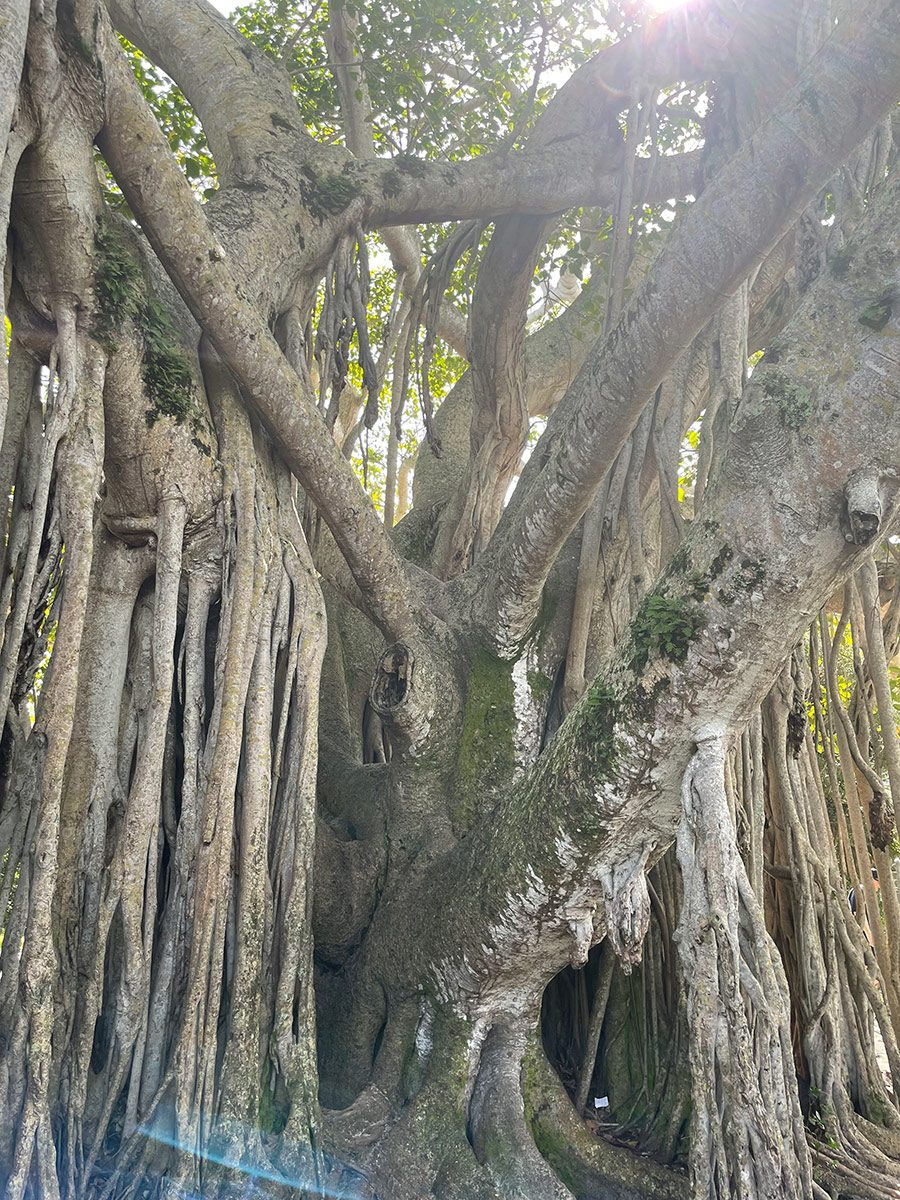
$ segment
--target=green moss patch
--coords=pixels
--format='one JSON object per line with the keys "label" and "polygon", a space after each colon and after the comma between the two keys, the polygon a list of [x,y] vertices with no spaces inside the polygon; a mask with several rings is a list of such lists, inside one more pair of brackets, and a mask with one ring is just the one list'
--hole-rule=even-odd
{"label": "green moss patch", "polygon": [[263,1062],[259,1098],[259,1127],[263,1132],[278,1135],[285,1129],[290,1112],[290,1100],[283,1080],[274,1073],[271,1063],[268,1058]]}
{"label": "green moss patch", "polygon": [[853,246],[849,243],[839,249],[830,257],[829,264],[830,269],[835,278],[840,279],[844,278],[848,273],[850,269],[854,252]]}
{"label": "green moss patch", "polygon": [[169,416],[179,424],[190,418],[194,411],[193,386],[191,372],[178,344],[175,332],[164,309],[157,301],[149,299],[144,306],[144,319],[140,327],[144,337],[143,374],[144,383],[153,405],[146,413],[148,424],[152,425],[159,416]]}
{"label": "green moss patch", "polygon": [[468,678],[464,720],[457,761],[456,786],[456,802],[454,806],[454,823],[460,831],[468,828],[474,815],[476,796],[505,783],[511,778],[515,763],[514,746],[515,713],[511,664],[496,658],[483,649],[479,648],[474,652]]}
{"label": "green moss patch", "polygon": [[95,272],[95,286],[98,308],[94,323],[94,333],[102,343],[112,350],[117,349],[114,333],[120,331],[126,318],[136,318],[144,292],[144,278],[140,267],[121,233],[104,221],[100,221],[95,235],[96,263]]}
{"label": "green moss patch", "polygon": [[95,237],[96,257],[95,286],[98,310],[94,322],[95,336],[113,353],[117,348],[116,336],[130,323],[142,341],[142,374],[147,396],[151,404],[145,415],[149,426],[162,416],[168,416],[180,425],[189,419],[193,427],[197,426],[193,381],[189,363],[164,306],[149,294],[143,272],[135,254],[123,234],[106,221],[100,221]]}
{"label": "green moss patch", "polygon": [[723,605],[730,606],[742,596],[751,594],[762,582],[766,576],[766,571],[763,561],[754,559],[743,559],[728,582],[728,586],[721,588],[717,594],[719,600]]}
{"label": "green moss patch", "polygon": [[301,190],[303,201],[314,218],[322,220],[329,215],[336,215],[348,207],[351,202],[361,194],[361,189],[358,183],[345,172],[320,176],[311,165],[307,164],[301,168],[302,175]]}
{"label": "green moss patch", "polygon": [[415,178],[423,178],[427,173],[428,168],[425,162],[413,155],[406,153],[401,153],[393,160],[397,168],[402,171]]}
{"label": "green moss patch", "polygon": [[403,184],[403,179],[399,171],[395,169],[388,169],[382,177],[382,189],[385,195],[389,198],[396,197],[401,191]]}
{"label": "green moss patch", "polygon": [[868,304],[859,317],[859,323],[866,327],[879,332],[888,324],[892,315],[892,306],[896,296],[893,290],[889,290],[876,297]]}
{"label": "green moss patch", "polygon": [[614,733],[619,713],[619,705],[616,695],[604,679],[598,677],[585,694],[583,705],[583,727],[591,742],[594,761],[608,773],[614,765],[616,756]]}

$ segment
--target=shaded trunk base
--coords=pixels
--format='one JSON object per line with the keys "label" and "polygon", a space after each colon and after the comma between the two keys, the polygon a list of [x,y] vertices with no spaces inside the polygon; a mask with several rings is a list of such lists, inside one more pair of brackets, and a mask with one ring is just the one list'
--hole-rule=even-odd
{"label": "shaded trunk base", "polygon": [[688,1200],[687,1175],[682,1169],[665,1167],[622,1146],[601,1142],[578,1115],[540,1045],[539,1033],[521,1018],[498,1017],[486,1033],[472,1025],[439,1014],[432,1029],[434,1040],[420,1090],[399,1111],[385,1089],[371,1083],[349,1108],[326,1113],[322,1122],[326,1141],[341,1163],[331,1177],[365,1200],[418,1200],[422,1196],[441,1200],[570,1200],[574,1197],[620,1200]]}

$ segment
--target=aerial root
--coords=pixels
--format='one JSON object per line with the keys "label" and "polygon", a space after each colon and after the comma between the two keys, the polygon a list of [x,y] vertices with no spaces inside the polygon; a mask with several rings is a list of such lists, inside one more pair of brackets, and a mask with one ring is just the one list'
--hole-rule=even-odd
{"label": "aerial root", "polygon": [[798,1200],[811,1194],[812,1170],[799,1105],[789,1036],[787,984],[741,860],[725,790],[725,748],[721,737],[712,737],[700,745],[685,774],[682,792],[683,814],[676,847],[684,881],[684,905],[676,938],[687,997],[693,1103],[690,1164],[693,1195],[733,1200],[792,1197]]}

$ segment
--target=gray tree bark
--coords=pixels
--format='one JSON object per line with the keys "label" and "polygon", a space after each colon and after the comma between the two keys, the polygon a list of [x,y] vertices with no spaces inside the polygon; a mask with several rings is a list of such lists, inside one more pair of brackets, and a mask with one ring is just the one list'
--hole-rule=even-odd
{"label": "gray tree bark", "polygon": [[[884,119],[900,98],[900,4],[879,0],[834,21],[769,0],[758,26],[741,6],[712,5],[706,15],[639,24],[580,68],[536,118],[524,146],[462,161],[387,162],[374,155],[366,78],[335,61],[347,145],[325,144],[303,127],[288,74],[201,0],[63,0],[27,5],[0,0],[0,204],[9,349],[0,390],[0,492],[3,502],[0,779],[0,1183],[11,1198],[290,1193],[500,1200],[579,1196],[889,1196],[900,1150],[899,905],[889,858],[900,765],[892,692],[900,603],[872,557],[900,517],[900,373],[895,344],[900,272],[900,185]],[[365,346],[363,230],[381,229],[415,302],[426,282],[415,225],[472,218],[497,222],[477,277],[466,341],[472,364],[434,420],[446,458],[418,456],[413,509],[393,535],[360,484],[316,393],[301,337],[324,275]],[[570,205],[618,212],[608,286],[594,281],[574,307],[528,338],[525,319],[535,263]],[[621,1036],[645,1049],[642,1128],[667,1166],[598,1141],[580,1110],[614,1058],[614,1021],[634,980],[645,999]],[[199,204],[123,54],[117,30],[169,73],[193,105],[216,163],[218,193]],[[567,968],[601,989],[573,1110],[539,1046],[542,995]],[[655,95],[685,79],[717,83],[712,119],[733,146],[641,159],[638,132],[655,130]],[[628,231],[632,205],[700,192],[656,255]],[[774,54],[788,29],[804,71],[795,86],[754,93],[741,56]],[[683,438],[706,409],[692,520],[681,503]],[[826,187],[848,241],[825,259],[817,196]],[[356,16],[336,10],[324,45],[356,55]],[[615,318],[606,336],[572,340],[601,295]],[[507,508],[531,415],[551,414]],[[96,167],[101,155],[135,222],[112,213]],[[836,625],[822,606],[859,571]],[[459,312],[437,331],[459,347]],[[847,879],[857,888],[859,923],[846,910]],[[747,380],[746,348],[766,353]],[[876,1027],[891,1083],[875,1060]]]}

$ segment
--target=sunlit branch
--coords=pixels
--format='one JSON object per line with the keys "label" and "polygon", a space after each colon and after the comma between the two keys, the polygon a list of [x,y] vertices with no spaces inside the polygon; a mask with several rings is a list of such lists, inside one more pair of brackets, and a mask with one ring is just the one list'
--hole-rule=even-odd
{"label": "sunlit branch", "polygon": [[[900,89],[900,11],[884,4],[856,38],[845,40],[839,32],[819,53],[797,85],[746,146],[718,174],[686,216],[610,335],[594,350],[548,423],[485,557],[474,569],[485,596],[483,612],[493,640],[505,652],[524,636],[535,617],[547,572],[669,366],[703,327],[723,297],[731,293],[793,223],[864,134],[896,100]],[[851,110],[844,102],[849,93],[858,100]]]}
{"label": "sunlit branch", "polygon": [[109,89],[109,107],[117,119],[108,123],[100,138],[105,157],[162,262],[274,437],[279,449],[319,508],[347,560],[376,622],[393,639],[409,636],[415,626],[411,588],[374,509],[295,372],[289,366],[257,310],[237,282],[224,250],[212,233],[186,179],[182,175],[109,30],[103,39],[104,63]]}

